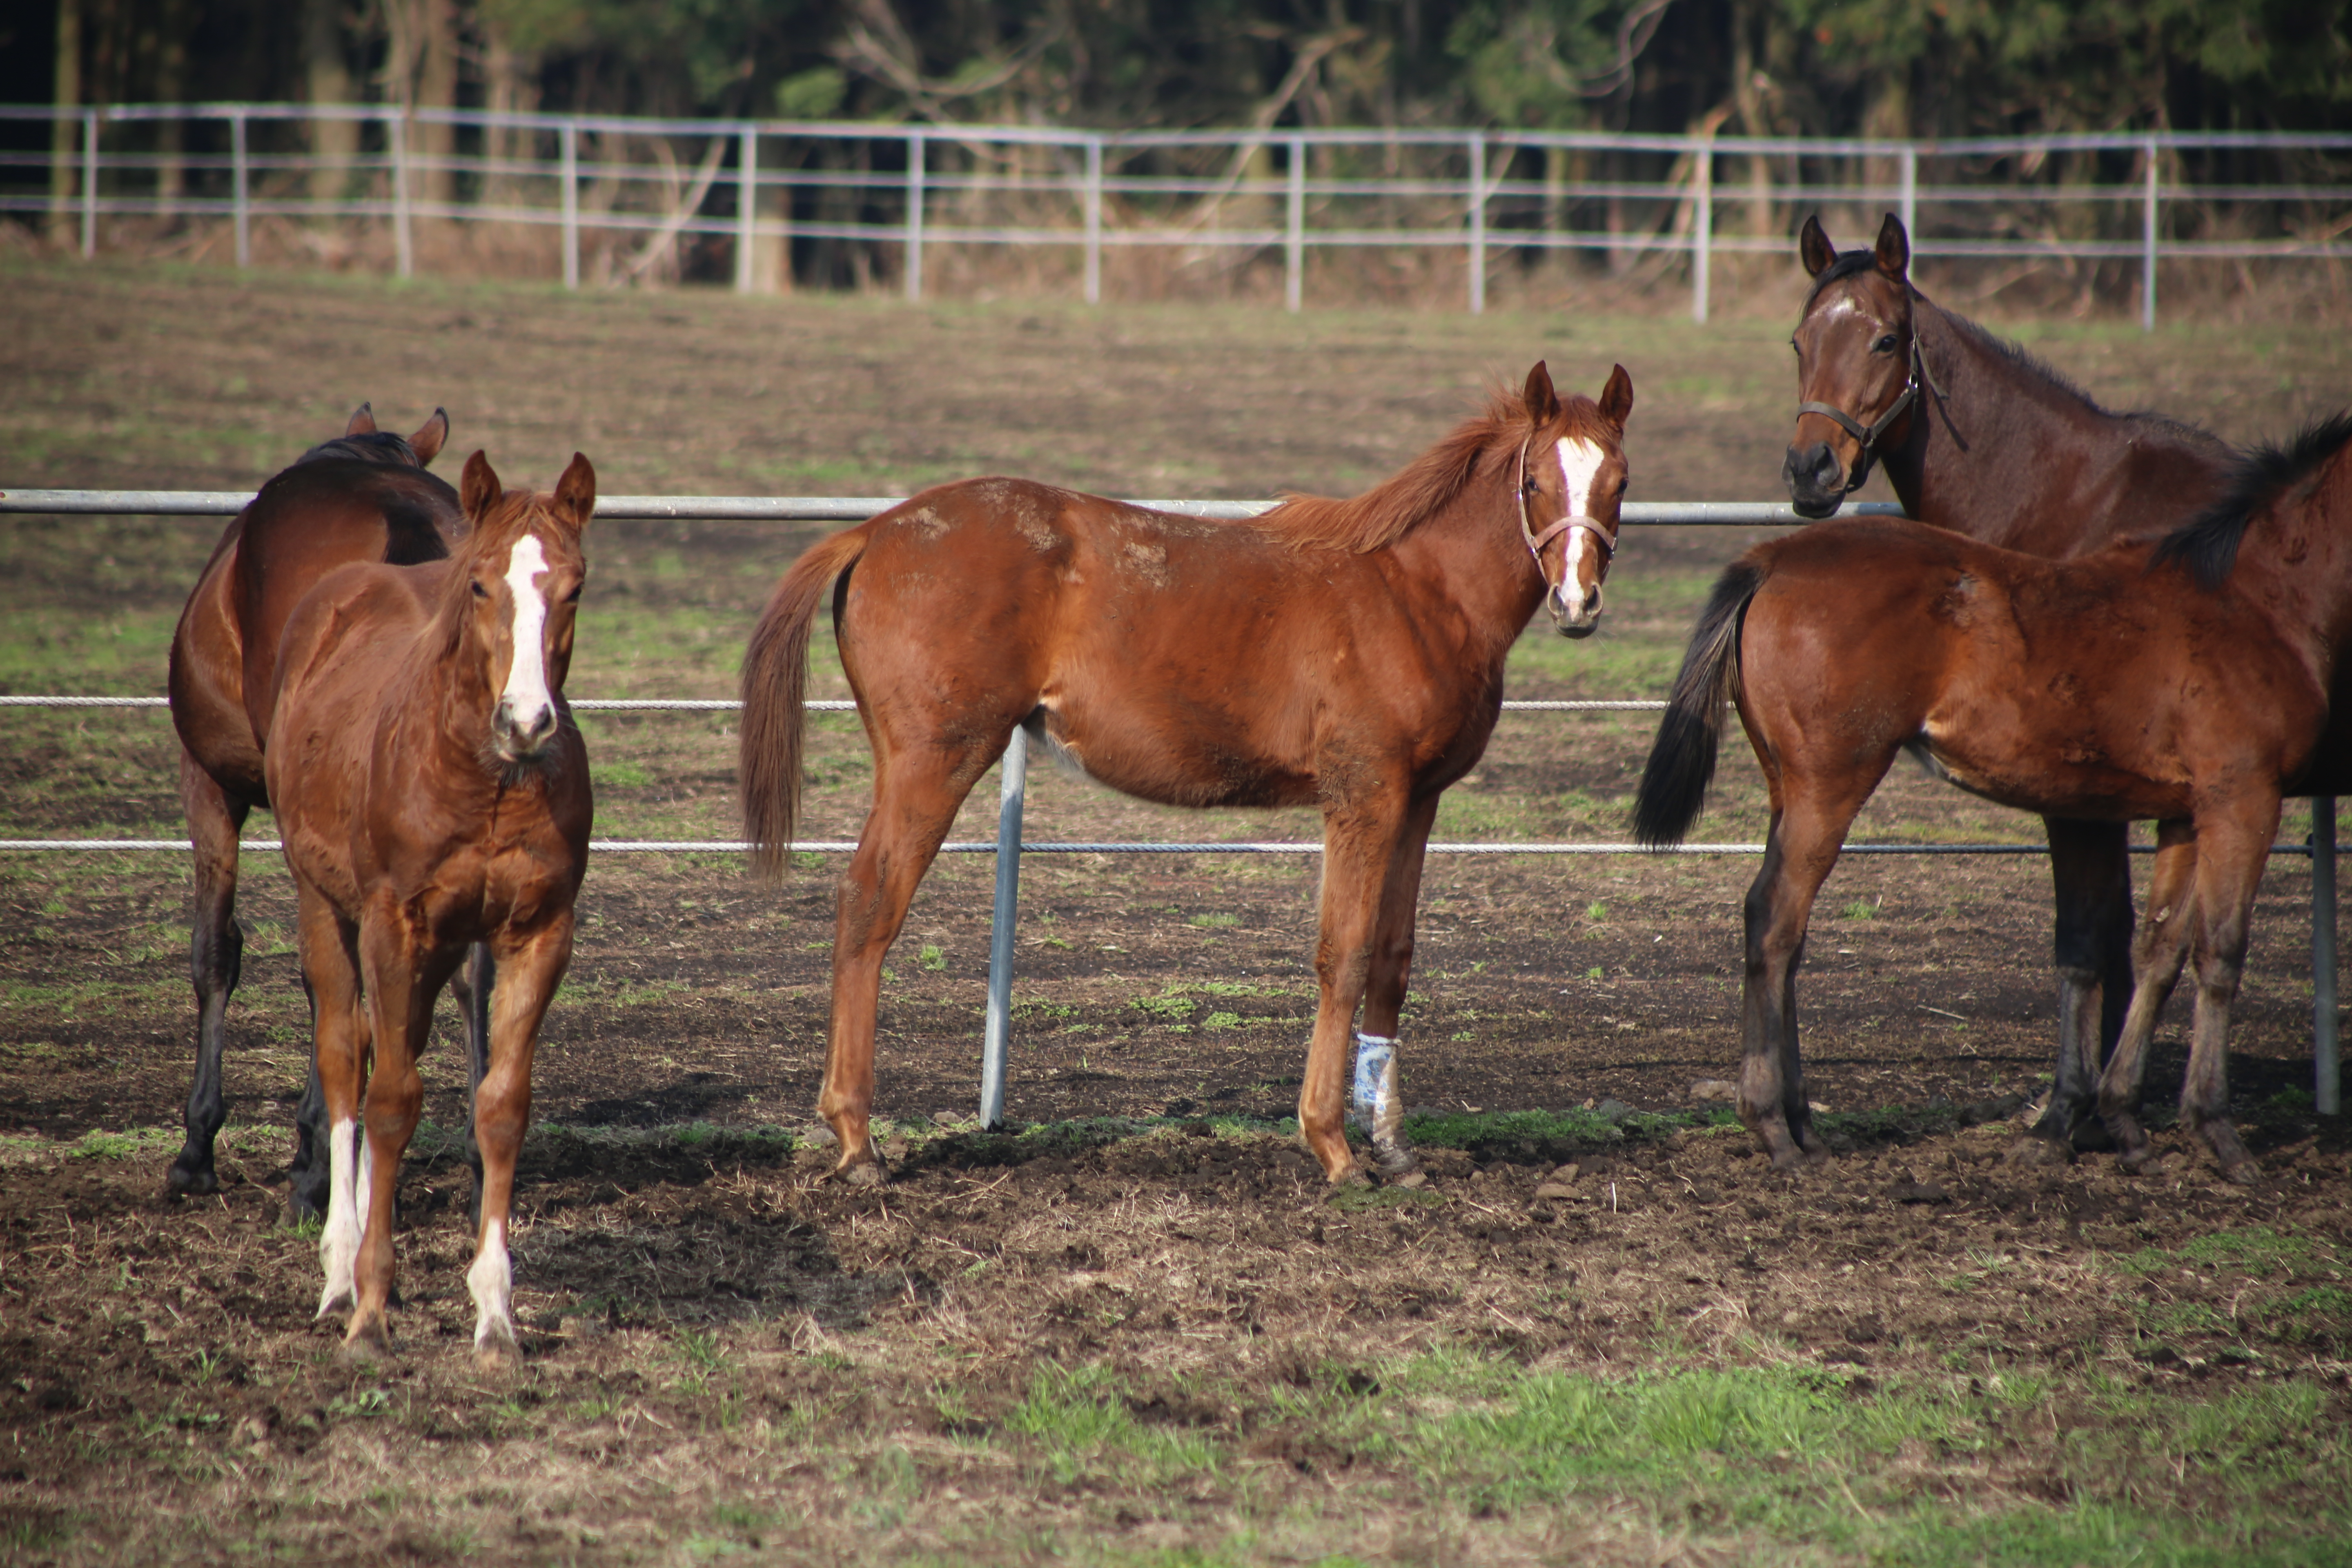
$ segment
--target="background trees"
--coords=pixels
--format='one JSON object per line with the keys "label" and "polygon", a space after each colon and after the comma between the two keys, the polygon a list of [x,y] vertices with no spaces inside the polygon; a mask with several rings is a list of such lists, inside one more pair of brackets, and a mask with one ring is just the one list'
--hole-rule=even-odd
{"label": "background trees", "polygon": [[58,0],[0,23],[0,100],[107,103],[205,99],[310,100],[691,114],[1021,121],[1107,126],[1463,124],[1680,131],[1709,123],[1744,133],[1933,135],[2130,128],[2316,129],[2352,124],[2352,21],[2346,0]]}

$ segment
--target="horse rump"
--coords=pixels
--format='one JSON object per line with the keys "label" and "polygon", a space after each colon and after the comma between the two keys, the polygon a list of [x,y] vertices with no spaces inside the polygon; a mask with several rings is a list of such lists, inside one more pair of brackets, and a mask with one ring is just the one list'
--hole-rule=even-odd
{"label": "horse rump", "polygon": [[1740,631],[1748,605],[1767,578],[1763,565],[1746,556],[1725,570],[1700,615],[1647,761],[1636,798],[1633,824],[1637,840],[1646,847],[1663,848],[1681,842],[1702,810],[1717,762],[1726,706],[1738,698]]}

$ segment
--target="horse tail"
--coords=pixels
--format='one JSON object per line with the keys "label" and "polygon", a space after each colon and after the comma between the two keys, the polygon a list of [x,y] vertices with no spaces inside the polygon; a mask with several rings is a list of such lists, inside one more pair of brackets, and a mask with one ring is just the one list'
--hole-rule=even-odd
{"label": "horse tail", "polygon": [[740,687],[743,704],[739,746],[739,774],[753,872],[765,880],[780,880],[795,831],[804,741],[804,703],[808,654],[814,621],[829,585],[861,555],[870,540],[866,526],[838,532],[812,547],[787,571],[753,630],[746,654]]}
{"label": "horse tail", "polygon": [[1637,840],[1652,849],[1681,843],[1701,812],[1717,762],[1726,706],[1738,695],[1740,636],[1747,606],[1766,581],[1766,569],[1751,558],[1734,563],[1719,579],[1698,619],[1645,766],[1635,802],[1634,826]]}

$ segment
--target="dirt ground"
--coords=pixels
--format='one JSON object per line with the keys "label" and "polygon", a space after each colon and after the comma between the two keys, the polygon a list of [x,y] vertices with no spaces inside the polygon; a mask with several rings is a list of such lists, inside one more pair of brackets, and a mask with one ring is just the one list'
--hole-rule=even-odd
{"label": "dirt ground", "polygon": [[[2113,1421],[2085,1394],[2003,1425],[2000,1379],[2210,1397],[2294,1385],[2340,1426],[2352,1344],[2352,1184],[2342,1122],[2310,1114],[2307,865],[2282,857],[2267,875],[2230,1066],[2235,1115],[2269,1173],[2238,1190],[2174,1130],[2154,1171],[2126,1179],[2100,1153],[2046,1175],[2000,1161],[2048,1079],[2047,871],[2037,858],[1852,857],[1825,891],[1802,980],[1808,1079],[1842,1158],[1793,1182],[1754,1159],[1709,1082],[1734,1076],[1741,858],[1433,858],[1423,903],[1404,1071],[1434,1178],[1426,1189],[1332,1195],[1287,1131],[1313,1002],[1314,858],[1109,855],[1027,858],[1008,1135],[973,1128],[991,858],[944,857],[893,953],[879,1053],[892,1184],[858,1193],[820,1180],[832,862],[760,889],[729,856],[604,857],[592,868],[572,973],[542,1035],[515,1250],[527,1372],[493,1388],[472,1374],[458,1066],[446,1017],[403,1210],[400,1355],[380,1374],[346,1369],[316,1323],[316,1247],[283,1224],[287,1134],[308,1047],[283,867],[248,856],[220,1195],[176,1205],[160,1195],[189,1064],[184,867],[152,857],[24,858],[0,869],[0,1556],[72,1563],[347,1548],[427,1561],[498,1550],[528,1561],[697,1560],[734,1551],[860,1560],[1315,1560],[1340,1551],[1377,1561],[1718,1561],[1796,1546],[1805,1561],[1902,1553],[1637,1488],[1486,1513],[1396,1447],[1392,1432],[1454,1408],[1395,1370],[1456,1353],[1607,1378],[1688,1365],[1817,1372],[1847,1396],[1931,1378],[1972,1409],[1969,1444],[1901,1451],[1856,1509],[1884,1521],[1906,1495],[2060,1509],[2093,1500],[2222,1521],[2236,1492],[2092,1465],[2075,1436]],[[0,346],[1,482],[121,487],[250,485],[365,396],[404,429],[437,401],[517,479],[546,483],[574,446],[597,458],[606,492],[890,493],[956,473],[1007,468],[1121,494],[1359,488],[1437,437],[1484,377],[1545,353],[1565,385],[1634,370],[1637,498],[1768,498],[1791,395],[1780,323],[1720,329],[1547,321],[1277,317],[564,296],[21,268],[1,276],[20,329]],[[777,571],[815,531],[599,521],[573,696],[730,696],[734,654]],[[5,645],[8,689],[161,689],[160,643],[215,524],[5,521],[10,592],[89,626]],[[9,717],[0,748],[0,814],[9,837],[177,832],[168,727],[160,717]],[[1619,841],[1647,716],[1510,717],[1438,838]],[[2041,346],[2113,401],[2221,413],[2228,435],[2283,428],[2343,364],[2332,348],[2288,341],[2179,367],[2209,343],[2089,333]],[[733,837],[729,721],[592,716],[602,837]],[[1731,533],[1660,530],[1628,539],[1621,612],[1587,665],[1531,650],[1512,697],[1653,695]],[[1041,769],[1032,776],[1031,840],[1316,837],[1311,816],[1161,812]],[[1097,1378],[1118,1420],[1213,1457],[1157,1470],[1061,1464],[1036,1413],[1045,1376]],[[1855,837],[2032,841],[2038,826],[1908,776],[1892,780]],[[818,720],[809,834],[855,837],[865,765],[854,722]],[[2326,1518],[2342,1475],[2314,1466],[2263,1493],[2274,1516]],[[1760,837],[1753,770],[1738,757],[1705,836]],[[2157,1123],[2167,1125],[2186,1020],[2170,1020],[2149,1074]],[[984,782],[954,837],[990,837],[994,791]]]}

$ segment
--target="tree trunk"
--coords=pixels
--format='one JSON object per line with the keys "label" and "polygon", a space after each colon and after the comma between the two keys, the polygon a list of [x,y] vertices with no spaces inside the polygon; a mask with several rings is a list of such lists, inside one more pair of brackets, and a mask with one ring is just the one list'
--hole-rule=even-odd
{"label": "tree trunk", "polygon": [[82,0],[58,0],[53,100],[58,117],[53,122],[50,174],[50,209],[53,233],[62,236],[68,226],[72,200],[78,189],[80,123],[74,112],[81,104]]}
{"label": "tree trunk", "polygon": [[[175,105],[184,100],[188,54],[187,42],[192,22],[190,0],[162,0],[158,12],[155,47],[154,100]],[[185,121],[169,118],[157,123],[157,150],[160,156],[156,178],[156,195],[163,203],[176,202],[184,192],[185,176],[184,162]]]}
{"label": "tree trunk", "polygon": [[[314,106],[352,104],[357,100],[350,67],[343,25],[344,0],[303,0],[302,37],[306,100]],[[348,193],[351,170],[359,152],[361,125],[355,121],[314,118],[306,123],[312,163],[307,177],[310,200],[321,204],[340,202]]]}

